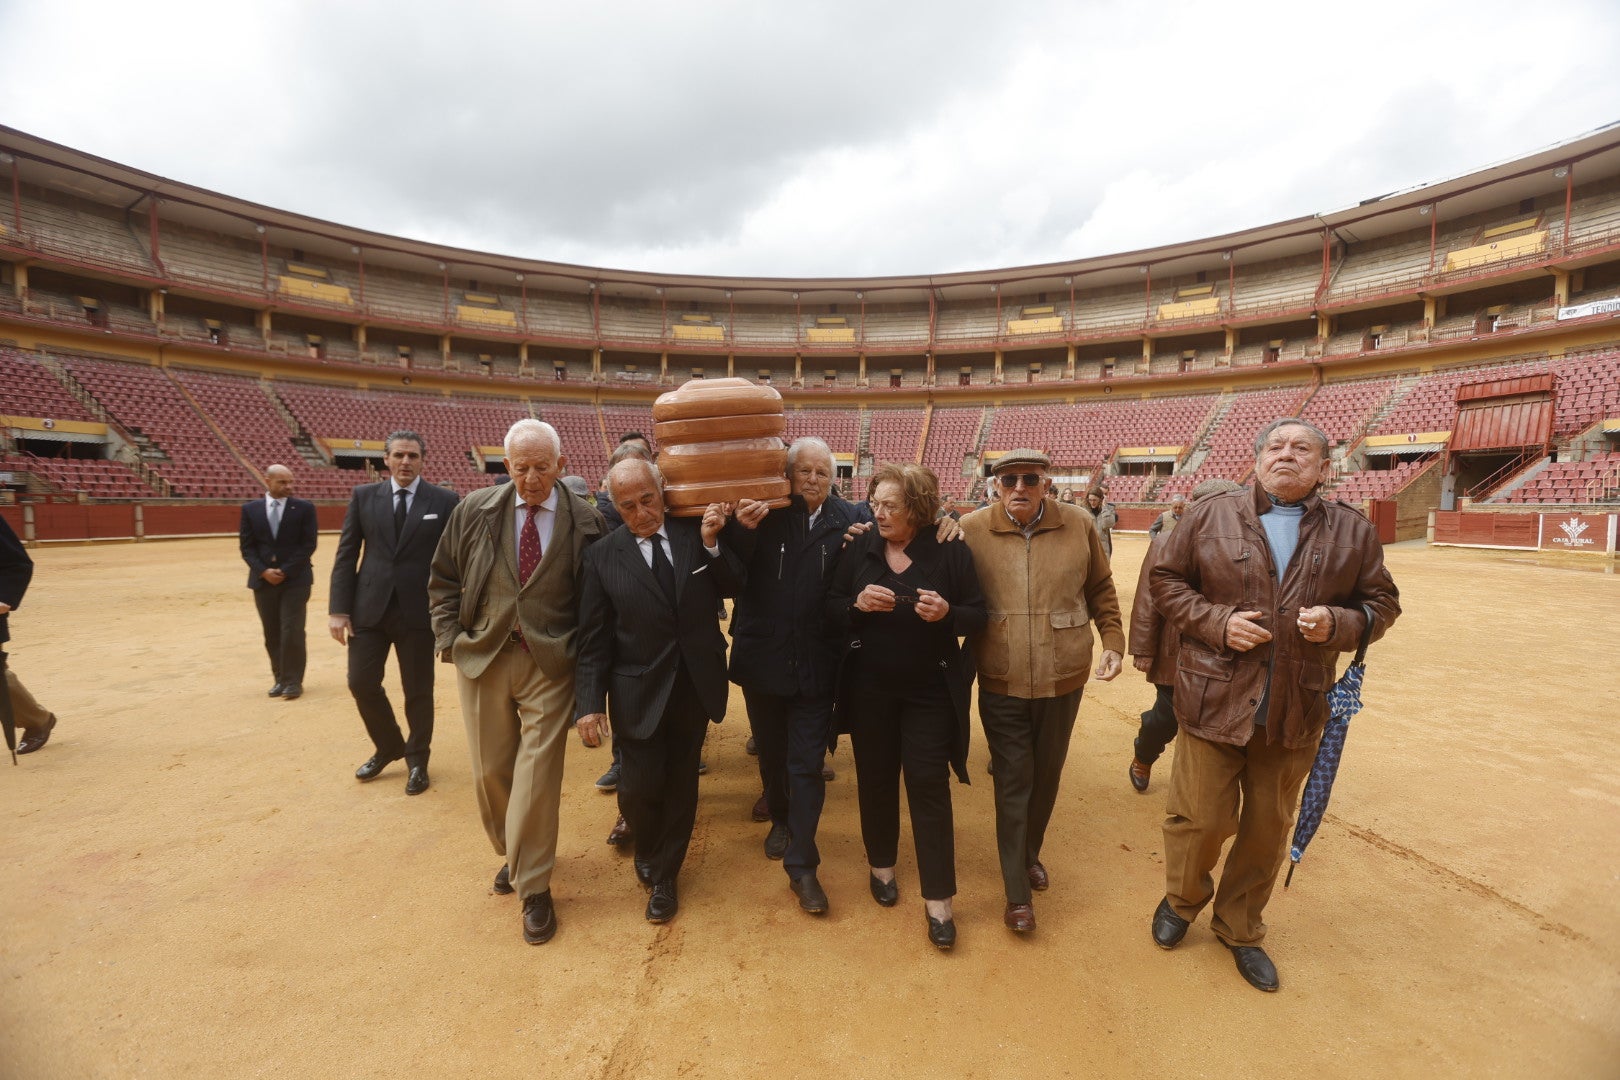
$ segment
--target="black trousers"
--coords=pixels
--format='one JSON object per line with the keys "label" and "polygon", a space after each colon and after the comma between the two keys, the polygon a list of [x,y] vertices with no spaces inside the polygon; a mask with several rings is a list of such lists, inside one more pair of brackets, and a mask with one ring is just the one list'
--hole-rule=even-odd
{"label": "black trousers", "polygon": [[617,789],[619,807],[634,835],[635,857],[651,866],[653,881],[675,881],[680,871],[691,839],[698,800],[698,765],[709,720],[683,664],[677,672],[676,683],[658,726],[648,739],[615,738],[622,755],[620,780]]}
{"label": "black trousers", "polygon": [[980,688],[979,710],[993,764],[998,853],[1008,903],[1029,904],[1032,896],[1027,869],[1038,861],[1047,828],[1052,815],[1083,688],[1052,698],[1024,699],[994,693]]}
{"label": "black trousers", "polygon": [[1153,707],[1140,714],[1141,724],[1134,743],[1135,759],[1145,765],[1152,765],[1162,754],[1167,745],[1175,738],[1178,728],[1174,710],[1172,686],[1155,684],[1156,698]]}
{"label": "black trousers", "polygon": [[750,726],[758,752],[758,765],[773,824],[786,824],[791,838],[782,863],[790,876],[818,867],[820,860],[815,838],[825,799],[825,783],[822,772],[832,715],[831,697],[781,696],[743,689]]}
{"label": "black trousers", "polygon": [[277,585],[262,583],[252,591],[275,683],[282,684],[303,684],[306,666],[306,614],[312,586],[309,582],[297,585],[285,583]]}
{"label": "black trousers", "polygon": [[850,731],[856,769],[861,830],[869,864],[876,868],[896,865],[899,835],[899,786],[903,773],[916,853],[920,891],[924,899],[945,900],[955,895],[954,825],[950,787],[950,755],[957,721],[947,693],[908,695],[863,688],[851,697]]}
{"label": "black trousers", "polygon": [[[397,596],[391,598],[380,622],[374,626],[353,628],[348,648],[348,685],[377,753],[391,759],[404,758],[409,765],[427,765],[434,724],[434,638],[431,629],[406,626]],[[389,648],[393,648],[404,693],[404,709],[409,729],[409,738],[402,735],[393,708],[382,685]]]}

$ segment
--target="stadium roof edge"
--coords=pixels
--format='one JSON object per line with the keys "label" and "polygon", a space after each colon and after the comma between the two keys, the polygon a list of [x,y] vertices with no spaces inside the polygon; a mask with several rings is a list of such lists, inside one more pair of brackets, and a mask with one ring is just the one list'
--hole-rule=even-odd
{"label": "stadium roof edge", "polygon": [[1401,189],[1354,205],[1228,233],[1161,246],[1057,262],[946,273],[861,277],[768,277],[683,274],[596,267],[478,251],[370,231],[256,203],[160,176],[0,124],[0,150],[99,181],[141,197],[152,195],[172,205],[191,206],[252,224],[365,249],[368,261],[429,259],[454,267],[459,277],[482,269],[521,274],[582,292],[598,284],[615,292],[651,293],[654,289],[712,291],[727,289],[754,294],[850,294],[867,291],[892,298],[933,292],[945,299],[985,294],[988,286],[1016,283],[1024,291],[1065,288],[1070,277],[1089,289],[1136,280],[1145,272],[1160,276],[1184,274],[1222,264],[1227,253],[1241,265],[1320,250],[1325,231],[1352,242],[1414,228],[1420,208],[1438,205],[1464,214],[1510,203],[1518,192],[1544,193],[1552,188],[1551,169],[1597,162],[1596,178],[1620,175],[1620,124],[1619,120],[1564,141],[1457,176]]}

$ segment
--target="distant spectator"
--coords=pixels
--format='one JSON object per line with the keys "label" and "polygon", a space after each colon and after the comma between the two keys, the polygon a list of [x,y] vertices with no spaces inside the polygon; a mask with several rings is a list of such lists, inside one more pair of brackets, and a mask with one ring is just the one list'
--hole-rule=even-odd
{"label": "distant spectator", "polygon": [[5,670],[6,691],[9,695],[15,721],[22,734],[16,749],[17,754],[26,754],[36,751],[45,745],[56,723],[55,715],[44,710],[21,683],[7,665],[3,646],[9,639],[9,613],[19,606],[32,576],[33,564],[21,542],[4,519],[0,517],[0,667]]}
{"label": "distant spectator", "polygon": [[[1179,522],[1187,507],[1187,499],[1178,495],[1172,500],[1170,509],[1161,514],[1148,529],[1150,538],[1171,533]],[[1205,488],[1206,484],[1200,484],[1199,489]],[[1195,489],[1194,497],[1197,497],[1197,489]]]}
{"label": "distant spectator", "polygon": [[1086,505],[1094,519],[1094,523],[1101,538],[1105,552],[1111,557],[1112,553],[1111,531],[1117,522],[1117,514],[1114,506],[1106,501],[1106,492],[1101,486],[1090,489],[1086,496]]}

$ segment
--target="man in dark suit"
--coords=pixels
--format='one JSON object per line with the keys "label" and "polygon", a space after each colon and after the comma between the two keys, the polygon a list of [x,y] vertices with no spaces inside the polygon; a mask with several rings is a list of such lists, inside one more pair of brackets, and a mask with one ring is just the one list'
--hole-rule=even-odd
{"label": "man in dark suit", "polygon": [[637,875],[652,890],[645,916],[652,923],[668,922],[678,909],[676,882],[691,837],[698,795],[697,768],[708,721],[724,718],[728,693],[724,643],[716,612],[722,597],[734,595],[743,573],[735,555],[720,546],[720,532],[731,507],[711,503],[699,524],[689,519],[665,519],[661,474],[649,461],[631,458],[609,470],[609,490],[626,525],[585,550],[580,609],[580,632],[576,686],[576,716],[583,732],[598,729],[605,713],[623,750],[618,802],[634,836]]}
{"label": "man in dark suit", "polygon": [[[391,762],[404,757],[408,766],[407,795],[420,794],[430,786],[427,767],[434,720],[434,636],[430,624],[427,588],[433,554],[458,495],[420,479],[425,446],[420,434],[396,430],[385,442],[390,480],[356,487],[346,514],[332,572],[329,605],[329,631],[338,642],[348,646],[348,683],[376,752],[355,771],[359,781],[371,781]],[[403,737],[381,682],[389,648],[394,650],[404,692],[409,738]]]}
{"label": "man in dark suit", "polygon": [[265,470],[266,496],[242,505],[239,528],[240,553],[249,568],[248,586],[252,591],[274,677],[269,696],[292,700],[301,696],[306,662],[305,626],[307,605],[313,585],[312,556],[317,546],[318,530],[316,510],[312,502],[292,497],[294,476],[288,467],[276,463]]}

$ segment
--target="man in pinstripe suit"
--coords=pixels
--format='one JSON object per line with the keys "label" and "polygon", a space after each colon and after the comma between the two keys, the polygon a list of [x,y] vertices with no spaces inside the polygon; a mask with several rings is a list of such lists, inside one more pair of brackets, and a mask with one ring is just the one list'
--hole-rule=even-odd
{"label": "man in pinstripe suit", "polygon": [[597,727],[606,714],[622,750],[619,805],[634,834],[637,875],[652,890],[645,914],[649,922],[666,923],[678,910],[676,882],[691,837],[697,802],[697,768],[708,721],[723,720],[728,695],[725,644],[716,613],[721,598],[735,595],[743,575],[740,560],[719,542],[730,505],[710,504],[699,523],[688,518],[666,519],[661,476],[652,462],[628,458],[609,472],[609,492],[626,524],[584,551],[575,711],[581,726]]}

